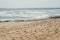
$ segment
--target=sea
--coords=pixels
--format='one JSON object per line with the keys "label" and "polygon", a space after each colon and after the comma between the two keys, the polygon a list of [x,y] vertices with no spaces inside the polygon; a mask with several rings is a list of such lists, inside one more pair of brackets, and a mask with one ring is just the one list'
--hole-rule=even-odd
{"label": "sea", "polygon": [[14,8],[16,9],[12,8],[0,8],[0,21],[10,21],[23,20],[29,20],[40,19],[44,19],[54,16],[60,16],[60,8]]}

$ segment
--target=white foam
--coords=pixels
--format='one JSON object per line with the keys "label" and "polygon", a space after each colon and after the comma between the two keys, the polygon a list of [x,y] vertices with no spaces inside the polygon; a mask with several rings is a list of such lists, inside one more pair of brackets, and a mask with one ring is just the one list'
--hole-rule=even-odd
{"label": "white foam", "polygon": [[44,19],[49,18],[49,15],[43,15],[35,17],[37,19]]}
{"label": "white foam", "polygon": [[1,18],[0,19],[0,21],[9,20],[25,20],[38,19],[44,19],[48,18],[52,16],[60,16],[60,10],[17,10],[19,11],[13,10],[14,11],[10,10],[12,11],[4,11],[0,12],[0,17],[3,17]]}

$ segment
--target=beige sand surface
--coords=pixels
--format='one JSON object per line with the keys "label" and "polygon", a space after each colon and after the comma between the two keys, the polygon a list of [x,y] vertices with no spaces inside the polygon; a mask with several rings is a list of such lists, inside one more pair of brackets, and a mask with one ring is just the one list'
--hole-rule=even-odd
{"label": "beige sand surface", "polygon": [[44,20],[36,21],[22,22],[12,22],[0,23],[0,40],[60,40],[60,18],[56,19],[50,19]]}

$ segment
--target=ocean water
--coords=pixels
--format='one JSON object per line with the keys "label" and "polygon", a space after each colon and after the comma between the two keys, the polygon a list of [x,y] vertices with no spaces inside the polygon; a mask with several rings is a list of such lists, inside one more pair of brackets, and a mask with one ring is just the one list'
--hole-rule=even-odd
{"label": "ocean water", "polygon": [[48,18],[52,16],[60,16],[60,8],[33,8],[29,9],[31,8],[27,8],[25,9],[0,9],[0,21],[4,21],[9,20],[9,21],[22,20],[28,20],[39,19],[43,19]]}

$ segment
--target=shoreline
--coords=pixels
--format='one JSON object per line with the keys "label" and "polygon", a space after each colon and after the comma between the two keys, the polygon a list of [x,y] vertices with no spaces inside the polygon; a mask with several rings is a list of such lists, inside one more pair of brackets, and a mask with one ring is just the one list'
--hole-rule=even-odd
{"label": "shoreline", "polygon": [[46,18],[38,19],[26,20],[13,20],[15,21],[12,20],[0,21],[0,23],[3,22],[21,22],[32,21],[38,21],[42,20],[53,19],[60,18],[60,16],[54,16],[52,17]]}

